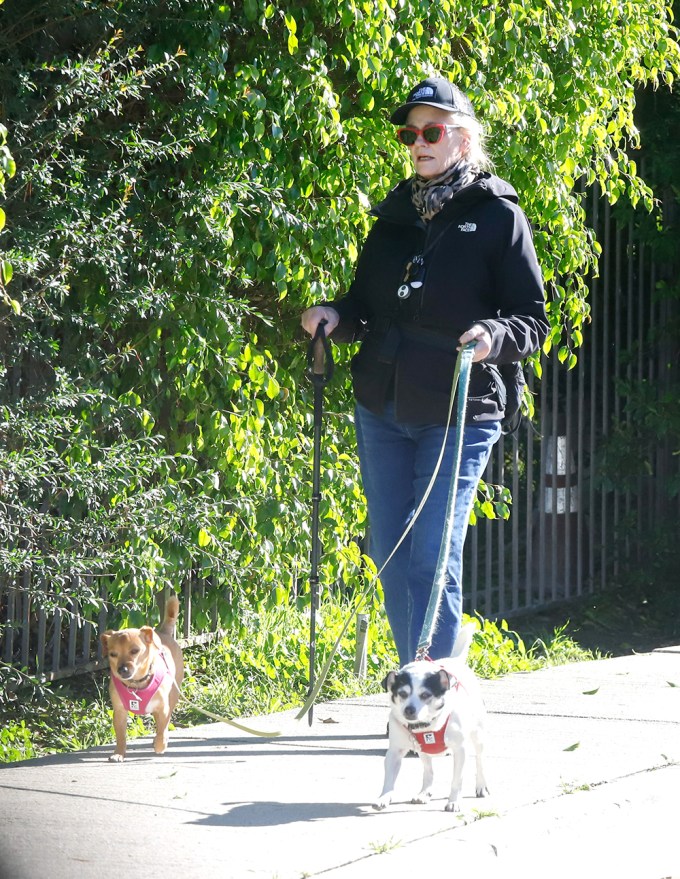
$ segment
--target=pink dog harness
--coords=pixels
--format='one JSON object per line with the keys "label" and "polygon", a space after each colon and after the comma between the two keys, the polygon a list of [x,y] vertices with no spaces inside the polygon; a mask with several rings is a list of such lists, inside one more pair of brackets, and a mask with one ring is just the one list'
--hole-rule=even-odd
{"label": "pink dog harness", "polygon": [[170,671],[164,647],[159,654],[163,661],[155,663],[153,675],[148,685],[141,689],[127,687],[116,677],[112,675],[113,682],[119,696],[126,710],[135,714],[142,715],[149,713],[148,708],[149,703]]}

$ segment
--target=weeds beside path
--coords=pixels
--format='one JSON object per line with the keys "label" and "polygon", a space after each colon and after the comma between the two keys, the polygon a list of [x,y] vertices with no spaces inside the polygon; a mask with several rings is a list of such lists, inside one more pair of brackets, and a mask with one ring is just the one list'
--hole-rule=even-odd
{"label": "weeds beside path", "polygon": [[[175,711],[174,725],[186,728],[206,720],[192,705],[234,719],[255,714],[268,714],[302,705],[308,686],[308,619],[303,609],[279,606],[264,608],[241,619],[224,638],[209,645],[185,650],[187,673],[183,687],[185,698]],[[47,686],[27,680],[22,688],[0,698],[0,762],[11,762],[47,754],[81,750],[113,741],[106,674],[87,674]],[[549,665],[594,658],[595,654],[578,645],[558,627],[531,642],[504,623],[477,619],[478,631],[470,652],[470,663],[481,677],[496,677],[516,671],[529,671]],[[380,681],[398,662],[381,608],[372,607],[370,612],[367,675],[360,680],[354,673],[354,635],[350,632],[342,639],[330,673],[319,697],[321,701],[380,692]],[[347,605],[326,599],[320,608],[317,647],[319,664],[323,663],[346,619]],[[129,717],[128,738],[149,734],[152,728],[151,718]]]}

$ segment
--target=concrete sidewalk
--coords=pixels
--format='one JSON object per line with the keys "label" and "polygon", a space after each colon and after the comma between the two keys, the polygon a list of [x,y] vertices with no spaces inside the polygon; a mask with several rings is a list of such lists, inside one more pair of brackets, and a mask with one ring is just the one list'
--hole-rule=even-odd
{"label": "concrete sidewalk", "polygon": [[132,741],[125,764],[108,764],[112,747],[0,766],[0,878],[5,879],[75,879],[114,875],[180,876],[189,879],[291,879],[322,876],[326,879],[358,879],[439,874],[449,876],[650,879],[680,879],[680,649],[576,664],[482,682],[489,718],[486,768],[492,796],[475,799],[472,766],[466,768],[462,817],[443,811],[451,770],[451,758],[440,757],[435,764],[435,799],[425,807],[408,804],[420,786],[419,760],[406,760],[399,779],[399,801],[383,813],[369,806],[381,789],[388,696],[345,700],[316,706],[313,726],[295,720],[292,712],[252,720],[253,725],[283,732],[279,738],[256,739],[219,723],[172,732],[170,750],[162,757],[153,756],[149,739]]}

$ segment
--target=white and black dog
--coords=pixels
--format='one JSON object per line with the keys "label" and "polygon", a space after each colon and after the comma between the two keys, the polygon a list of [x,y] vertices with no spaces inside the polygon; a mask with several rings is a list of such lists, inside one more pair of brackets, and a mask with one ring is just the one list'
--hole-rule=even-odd
{"label": "white and black dog", "polygon": [[374,806],[375,810],[383,810],[392,802],[395,785],[403,757],[411,750],[419,754],[423,767],[423,780],[421,792],[410,801],[415,804],[427,803],[430,799],[433,779],[432,755],[453,752],[453,777],[445,811],[458,811],[464,765],[470,743],[474,748],[476,759],[476,797],[485,797],[488,793],[483,767],[483,732],[485,711],[478,682],[466,659],[475,629],[474,625],[468,624],[460,630],[451,657],[438,661],[418,660],[388,674],[382,684],[391,694],[392,708],[389,720],[389,744],[385,759],[385,771],[383,791]]}

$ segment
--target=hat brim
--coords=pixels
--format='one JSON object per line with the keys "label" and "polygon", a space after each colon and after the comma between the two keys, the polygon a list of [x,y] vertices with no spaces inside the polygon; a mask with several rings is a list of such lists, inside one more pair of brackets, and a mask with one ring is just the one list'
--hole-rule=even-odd
{"label": "hat brim", "polygon": [[428,106],[444,110],[453,113],[457,113],[475,118],[474,116],[464,110],[453,108],[449,105],[427,101],[415,101],[400,106],[393,112],[390,118],[391,123],[398,125],[402,125],[406,123],[408,114],[411,108],[418,106]]}

